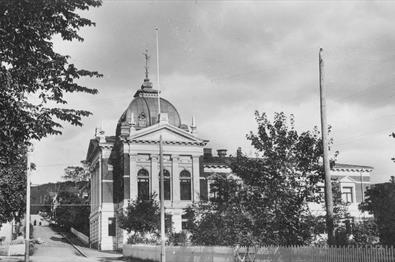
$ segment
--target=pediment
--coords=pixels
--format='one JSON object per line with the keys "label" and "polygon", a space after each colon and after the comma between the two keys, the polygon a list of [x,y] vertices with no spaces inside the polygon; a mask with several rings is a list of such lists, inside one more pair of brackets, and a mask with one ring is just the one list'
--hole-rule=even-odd
{"label": "pediment", "polygon": [[188,132],[176,127],[172,126],[168,124],[159,125],[151,126],[147,128],[137,131],[130,136],[128,140],[135,142],[150,142],[157,143],[162,135],[162,140],[166,143],[176,143],[199,144],[206,144],[208,141],[197,137]]}

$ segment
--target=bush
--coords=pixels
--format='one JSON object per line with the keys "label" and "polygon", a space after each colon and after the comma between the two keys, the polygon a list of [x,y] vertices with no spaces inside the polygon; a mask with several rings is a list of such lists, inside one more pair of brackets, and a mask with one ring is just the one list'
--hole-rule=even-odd
{"label": "bush", "polygon": [[177,233],[171,233],[169,236],[169,240],[168,238],[169,245],[180,246],[186,246],[188,242],[188,236],[186,232],[184,231]]}

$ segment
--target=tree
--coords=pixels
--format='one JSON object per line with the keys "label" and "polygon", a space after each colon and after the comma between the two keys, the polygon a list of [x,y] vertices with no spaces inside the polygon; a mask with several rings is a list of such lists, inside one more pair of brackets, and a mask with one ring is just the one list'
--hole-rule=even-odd
{"label": "tree", "polygon": [[395,181],[374,185],[368,189],[365,193],[365,201],[361,203],[359,207],[361,211],[368,211],[369,213],[374,215],[375,220],[379,234],[381,244],[391,246],[395,246]]}
{"label": "tree", "polygon": [[85,181],[89,181],[89,178],[90,174],[88,170],[86,168],[78,166],[70,166],[64,169],[65,173],[65,174],[62,178],[67,181],[72,181],[76,182]]}
{"label": "tree", "polygon": [[294,119],[291,115],[288,127],[288,120],[284,113],[275,113],[273,122],[269,121],[266,115],[256,111],[255,115],[258,126],[257,134],[251,132],[247,137],[258,152],[258,158],[248,158],[244,156],[238,156],[232,166],[233,172],[242,179],[250,194],[247,195],[246,207],[255,221],[254,235],[262,239],[263,244],[273,244],[284,245],[305,244],[309,242],[311,238],[312,219],[307,203],[317,201],[318,182],[323,180],[323,168],[320,162],[323,153],[320,135],[317,127],[312,131],[307,131],[300,134],[294,129]]}
{"label": "tree", "polygon": [[55,222],[61,227],[68,230],[72,227],[88,235],[89,235],[89,224],[90,206],[88,201],[79,197],[76,193],[71,192],[67,191],[60,191],[56,197],[56,204],[54,208],[53,215]]}
{"label": "tree", "polygon": [[[61,120],[77,126],[82,125],[82,118],[90,115],[90,111],[68,108],[64,106],[67,102],[64,97],[64,93],[86,93],[95,94],[98,90],[80,85],[76,80],[82,77],[97,77],[102,76],[97,72],[78,68],[73,64],[69,62],[69,56],[54,52],[52,38],[58,35],[64,40],[70,41],[74,40],[83,41],[82,37],[77,33],[81,27],[95,25],[91,20],[82,17],[78,14],[78,10],[84,10],[102,5],[100,0],[61,0],[57,1],[43,0],[6,0],[0,2],[0,106],[1,110],[0,117],[0,166],[2,187],[15,182],[14,189],[19,191],[0,199],[0,206],[7,202],[22,204],[24,196],[24,190],[19,183],[22,179],[24,171],[18,168],[14,168],[16,161],[21,161],[17,164],[23,167],[23,160],[20,156],[22,148],[26,147],[32,139],[39,140],[47,135],[56,134],[61,134]],[[11,219],[16,211],[7,208],[2,215]],[[13,172],[20,180],[9,180],[6,173]]]}
{"label": "tree", "polygon": [[25,158],[26,148],[24,147],[20,147],[14,150],[20,153],[12,159],[12,161],[8,162],[7,165],[2,164],[0,170],[0,228],[2,223],[4,223],[13,219],[19,220],[23,215],[25,211],[25,195],[24,191],[26,187],[26,156]]}
{"label": "tree", "polygon": [[292,115],[288,125],[288,120],[284,113],[275,113],[273,122],[269,121],[266,115],[256,112],[255,116],[258,124],[258,134],[250,133],[247,138],[257,151],[257,158],[250,158],[240,154],[229,163],[233,172],[241,181],[232,180],[228,177],[220,176],[214,177],[212,193],[215,197],[208,203],[201,203],[195,208],[196,214],[194,222],[192,241],[199,244],[216,245],[300,245],[310,243],[313,234],[314,220],[307,203],[320,200],[317,183],[323,180],[323,168],[320,161],[322,157],[322,145],[319,132],[316,127],[313,131],[307,131],[300,134],[294,129],[294,120]]}
{"label": "tree", "polygon": [[[137,199],[130,201],[126,209],[118,213],[118,217],[121,228],[132,234],[128,241],[131,243],[137,243],[153,241],[155,242],[157,237],[159,236],[160,222],[160,212],[159,203],[156,199],[156,195],[154,194],[147,200],[141,199],[139,196]],[[170,216],[166,214],[165,219],[165,226],[167,234],[171,233],[172,228],[172,224]],[[153,240],[146,236],[150,234],[156,236]]]}

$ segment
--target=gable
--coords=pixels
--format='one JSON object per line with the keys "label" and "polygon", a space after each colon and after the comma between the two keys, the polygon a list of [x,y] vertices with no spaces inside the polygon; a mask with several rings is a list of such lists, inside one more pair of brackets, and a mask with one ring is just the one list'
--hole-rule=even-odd
{"label": "gable", "polygon": [[175,143],[202,143],[206,144],[208,141],[198,138],[187,132],[181,129],[166,124],[164,125],[160,125],[152,126],[148,128],[141,130],[137,131],[130,136],[129,140],[136,142],[140,141],[149,142],[154,142],[159,141],[161,135],[163,141]]}

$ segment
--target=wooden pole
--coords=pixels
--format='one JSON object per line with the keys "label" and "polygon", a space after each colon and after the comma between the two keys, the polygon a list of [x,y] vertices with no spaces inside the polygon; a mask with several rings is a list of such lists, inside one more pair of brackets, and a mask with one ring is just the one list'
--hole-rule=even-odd
{"label": "wooden pole", "polygon": [[163,163],[163,146],[162,135],[160,135],[160,140],[159,144],[160,148],[160,189],[161,187],[160,194],[160,213],[161,243],[161,262],[165,262],[166,261],[165,252],[165,218],[164,197],[164,184]]}
{"label": "wooden pole", "polygon": [[31,173],[30,160],[30,152],[32,151],[32,147],[28,145],[26,155],[27,160],[26,181],[26,205],[25,226],[25,262],[29,262],[29,258],[30,240],[30,185],[31,181],[30,177]]}
{"label": "wooden pole", "polygon": [[334,245],[334,237],[333,214],[333,201],[331,180],[330,169],[329,157],[328,146],[328,130],[326,112],[326,95],[324,83],[324,62],[322,56],[323,49],[320,47],[319,56],[319,75],[320,97],[321,125],[322,140],[323,146],[323,161],[325,176],[325,193],[326,215],[326,222],[328,237],[328,245]]}

